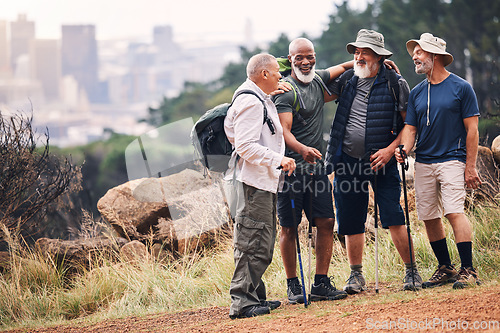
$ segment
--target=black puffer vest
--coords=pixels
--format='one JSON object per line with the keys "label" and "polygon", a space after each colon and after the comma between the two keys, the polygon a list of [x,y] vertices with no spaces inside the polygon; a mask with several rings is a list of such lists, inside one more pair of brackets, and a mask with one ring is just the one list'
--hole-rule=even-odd
{"label": "black puffer vest", "polygon": [[[365,134],[365,152],[370,152],[387,147],[397,137],[392,133],[395,108],[395,100],[388,86],[388,82],[385,66],[381,66],[377,77],[371,89],[368,101],[368,105]],[[356,92],[358,76],[353,76],[346,84],[339,98],[339,103],[333,124],[332,124],[326,157],[327,165],[334,167],[339,161],[342,151],[342,147],[345,131],[351,108]],[[403,120],[398,111],[398,132],[403,126]]]}

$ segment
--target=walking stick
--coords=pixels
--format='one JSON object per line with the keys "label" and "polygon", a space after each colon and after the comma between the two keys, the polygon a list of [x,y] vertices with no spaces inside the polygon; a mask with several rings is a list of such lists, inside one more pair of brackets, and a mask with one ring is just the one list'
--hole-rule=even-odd
{"label": "walking stick", "polygon": [[[308,246],[309,250],[308,255],[309,270],[308,274],[308,284],[309,292],[311,289],[311,273],[312,251],[312,223],[314,220],[314,217],[310,217],[313,221],[307,221],[309,222],[308,233]],[[310,211],[312,215],[313,213],[313,197],[314,191],[311,190],[310,201]],[[314,176],[313,174],[314,173],[310,174],[311,178],[309,184],[313,182]],[[309,294],[308,302],[310,305],[311,294]]]}
{"label": "walking stick", "polygon": [[406,178],[405,171],[407,171],[409,166],[407,158],[408,158],[407,154],[403,149],[404,145],[399,145],[398,147],[401,156],[403,160],[400,164],[402,173],[403,191],[404,195],[405,207],[406,222],[408,238],[410,257],[410,261],[413,287],[413,291],[416,291],[415,284],[415,279],[414,266],[413,255],[410,226],[409,213],[407,194],[406,182]]}
{"label": "walking stick", "polygon": [[298,257],[300,274],[301,276],[302,290],[304,301],[304,305],[307,309],[308,303],[305,287],[304,278],[301,255],[299,238],[298,229],[298,222],[297,222],[295,206],[293,188],[291,188],[289,194],[290,192],[290,195],[292,210],[293,221],[295,225],[296,237],[296,244]]}
{"label": "walking stick", "polygon": [[379,291],[379,270],[378,265],[379,267],[378,254],[378,215],[377,194],[377,175],[375,172],[374,179],[373,187],[374,193],[374,210],[375,218],[374,222],[375,234],[375,291],[378,295]]}

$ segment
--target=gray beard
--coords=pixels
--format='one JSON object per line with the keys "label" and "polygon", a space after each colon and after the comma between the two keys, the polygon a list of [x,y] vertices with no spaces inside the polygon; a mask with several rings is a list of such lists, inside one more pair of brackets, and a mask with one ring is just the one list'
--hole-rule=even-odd
{"label": "gray beard", "polygon": [[292,69],[300,82],[307,84],[311,82],[314,78],[315,74],[315,66],[316,65],[312,66],[310,73],[306,75],[301,72],[299,68],[297,68],[292,62]]}
{"label": "gray beard", "polygon": [[418,74],[426,74],[431,72],[433,65],[431,60],[427,58],[425,61],[422,61],[419,69],[418,70],[416,65],[415,68],[415,72]]}

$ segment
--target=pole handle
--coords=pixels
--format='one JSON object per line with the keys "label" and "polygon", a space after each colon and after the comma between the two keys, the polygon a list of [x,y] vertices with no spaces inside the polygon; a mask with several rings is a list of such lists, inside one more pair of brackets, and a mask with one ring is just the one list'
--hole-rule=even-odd
{"label": "pole handle", "polygon": [[408,157],[406,151],[402,148],[404,148],[404,145],[400,145],[398,146],[400,154],[403,159],[403,162],[400,163],[402,167],[405,171],[407,171],[409,167],[408,161]]}

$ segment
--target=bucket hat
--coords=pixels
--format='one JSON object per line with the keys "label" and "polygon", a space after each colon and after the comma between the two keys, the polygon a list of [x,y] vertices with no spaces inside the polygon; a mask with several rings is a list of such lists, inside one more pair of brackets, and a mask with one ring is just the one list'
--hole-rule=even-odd
{"label": "bucket hat", "polygon": [[393,53],[384,48],[384,38],[382,34],[373,30],[361,29],[359,31],[355,42],[348,43],[346,46],[347,51],[351,54],[355,53],[355,48],[368,48],[375,52],[377,55],[384,56],[388,59]]}
{"label": "bucket hat", "polygon": [[446,52],[446,43],[443,39],[434,36],[430,33],[423,33],[418,40],[414,39],[407,41],[406,46],[408,53],[413,57],[413,52],[416,45],[419,45],[424,51],[435,54],[443,55],[444,59],[444,67],[452,63],[454,58],[450,53]]}

